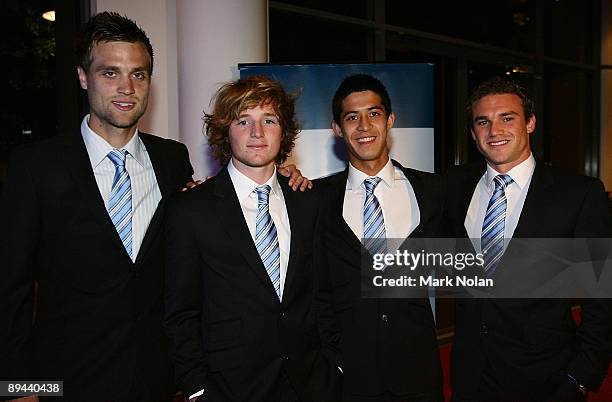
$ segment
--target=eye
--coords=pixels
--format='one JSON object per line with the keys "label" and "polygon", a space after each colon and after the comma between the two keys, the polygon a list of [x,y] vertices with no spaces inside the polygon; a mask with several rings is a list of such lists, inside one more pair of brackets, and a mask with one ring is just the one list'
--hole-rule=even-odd
{"label": "eye", "polygon": [[145,72],[135,72],[133,75],[133,77],[139,80],[143,80],[146,79],[147,75]]}
{"label": "eye", "polygon": [[264,124],[275,125],[277,124],[277,120],[274,118],[267,118],[264,120]]}
{"label": "eye", "polygon": [[345,117],[345,121],[354,121],[358,119],[358,116],[355,114],[349,114],[351,115],[346,115]]}
{"label": "eye", "polygon": [[108,70],[110,71],[105,71],[102,73],[104,77],[110,78],[114,78],[117,75],[115,71],[112,71]]}
{"label": "eye", "polygon": [[487,126],[489,123],[489,121],[485,120],[480,120],[476,122],[476,125],[482,127]]}
{"label": "eye", "polygon": [[239,126],[245,126],[249,124],[248,120],[244,119],[241,119],[235,122],[235,124]]}
{"label": "eye", "polygon": [[371,117],[377,117],[381,115],[380,111],[371,111],[370,114]]}
{"label": "eye", "polygon": [[515,119],[513,118],[515,117],[509,116],[504,116],[502,120],[505,122],[509,122]]}

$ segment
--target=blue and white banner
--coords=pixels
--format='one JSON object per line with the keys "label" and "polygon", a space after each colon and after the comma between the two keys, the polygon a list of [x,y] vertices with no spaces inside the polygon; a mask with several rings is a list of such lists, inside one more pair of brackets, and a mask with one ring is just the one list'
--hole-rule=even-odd
{"label": "blue and white banner", "polygon": [[261,74],[266,75],[282,83],[286,90],[300,95],[297,102],[297,111],[302,131],[296,142],[296,146],[288,162],[296,164],[307,178],[316,178],[342,170],[346,167],[346,154],[343,141],[334,137],[331,129],[332,115],[332,98],[342,79],[349,75],[360,73],[369,74],[379,79],[387,88],[396,117],[394,127],[390,133],[390,155],[405,166],[430,172],[434,172],[433,84],[433,65],[420,63],[377,64],[329,64],[295,65],[244,64],[238,66],[240,77]]}

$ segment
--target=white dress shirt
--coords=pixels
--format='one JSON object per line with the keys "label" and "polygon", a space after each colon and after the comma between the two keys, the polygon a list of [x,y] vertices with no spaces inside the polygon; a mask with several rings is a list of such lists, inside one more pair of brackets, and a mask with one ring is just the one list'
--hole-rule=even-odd
{"label": "white dress shirt", "polygon": [[[506,240],[511,239],[519,220],[535,167],[535,160],[532,154],[527,159],[506,173],[512,178],[513,182],[508,185],[505,190],[507,205],[504,232],[504,237]],[[496,171],[487,164],[487,168],[485,173],[478,182],[472,197],[466,216],[464,224],[469,237],[474,240],[478,239],[478,241],[474,241],[477,251],[480,251],[480,240],[482,231],[482,227],[489,201],[495,189],[494,178],[501,173]]]}
{"label": "white dress shirt", "polygon": [[[376,187],[374,193],[380,203],[384,219],[386,235],[386,239],[405,239],[420,224],[420,212],[415,193],[413,187],[400,168],[395,167],[389,159],[386,165],[375,175],[382,179]],[[366,193],[363,181],[370,176],[359,170],[349,163],[348,168],[348,175],[343,206],[343,217],[353,232],[359,239],[363,239],[363,219],[364,205]]]}
{"label": "white dress shirt", "polygon": [[[282,190],[278,182],[275,169],[274,173],[265,184],[269,185],[271,188],[269,199],[269,211],[277,230],[280,252],[280,299],[282,299],[289,257],[291,233],[288,215]],[[256,236],[256,221],[258,210],[258,199],[255,189],[261,186],[240,172],[230,159],[228,166],[228,171],[231,179],[250,233],[254,243]]]}
{"label": "white dress shirt", "polygon": [[[126,169],[130,176],[132,193],[132,261],[136,260],[143,239],[161,198],[161,193],[159,189],[152,164],[146,148],[139,137],[137,132],[123,148],[129,152],[126,158]],[[109,143],[91,129],[88,124],[89,120],[89,114],[82,120],[81,131],[94,174],[97,185],[105,205],[108,206],[115,172],[115,167],[111,160],[107,157],[108,153],[114,149]]]}

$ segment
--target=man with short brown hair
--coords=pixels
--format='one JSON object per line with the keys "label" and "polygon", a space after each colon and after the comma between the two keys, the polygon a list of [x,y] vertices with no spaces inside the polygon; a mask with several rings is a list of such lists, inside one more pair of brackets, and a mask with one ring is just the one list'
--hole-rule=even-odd
{"label": "man with short brown hair", "polygon": [[167,223],[166,322],[179,387],[191,400],[218,401],[335,401],[338,390],[335,347],[321,318],[327,306],[328,296],[318,291],[319,247],[318,225],[320,204],[316,192],[290,192],[286,179],[277,174],[276,163],[282,163],[291,151],[298,129],[294,113],[294,99],[276,82],[261,75],[228,82],[215,94],[213,111],[205,116],[206,132],[215,156],[224,166],[217,175],[200,186],[173,199],[168,207]]}

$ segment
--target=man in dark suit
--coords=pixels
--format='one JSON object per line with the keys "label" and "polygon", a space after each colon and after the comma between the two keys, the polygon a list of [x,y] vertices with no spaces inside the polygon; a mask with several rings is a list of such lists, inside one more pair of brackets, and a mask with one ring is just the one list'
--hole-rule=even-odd
{"label": "man in dark suit", "polygon": [[[361,297],[362,254],[367,254],[370,268],[372,250],[359,239],[404,239],[408,237],[431,237],[436,235],[442,212],[442,187],[437,177],[431,174],[403,167],[389,157],[387,137],[395,119],[387,91],[381,82],[369,75],[355,75],[346,78],[338,88],[333,99],[333,130],[335,135],[343,139],[348,153],[349,164],[346,170],[318,181],[315,187],[325,194],[324,242],[328,271],[322,288],[331,288],[335,321],[340,339],[342,358],[344,400],[353,402],[366,401],[442,401],[442,383],[434,320],[427,297],[400,299],[396,298],[366,299]],[[378,215],[378,220],[369,218]]]}
{"label": "man in dark suit", "polygon": [[[152,47],[145,33],[132,21],[115,13],[104,12],[93,17],[86,26],[78,73],[80,85],[88,94],[91,113],[84,118],[79,133],[66,133],[13,154],[0,207],[3,225],[0,242],[0,260],[2,264],[0,322],[0,380],[63,380],[65,401],[157,401],[171,398],[175,391],[162,323],[163,269],[161,200],[190,181],[192,172],[186,148],[182,144],[137,131],[137,124],[146,109],[153,63]],[[31,319],[34,301],[34,278],[37,283],[35,320]]]}
{"label": "man in dark suit", "polygon": [[176,382],[190,400],[267,402],[280,401],[335,401],[338,386],[337,353],[332,342],[324,336],[330,331],[323,327],[317,300],[327,299],[318,295],[319,239],[317,232],[320,205],[316,192],[294,193],[290,191],[286,179],[276,173],[275,162],[282,163],[291,151],[298,130],[294,114],[294,99],[276,82],[260,75],[227,83],[217,92],[212,113],[205,116],[206,132],[214,154],[225,167],[214,177],[195,189],[177,195],[168,205],[166,225],[167,232],[166,325],[176,369]]}
{"label": "man in dark suit", "polygon": [[[536,123],[533,103],[522,88],[513,82],[497,78],[477,85],[468,103],[472,137],[486,162],[455,167],[448,174],[447,211],[455,236],[481,239],[481,248],[491,254],[489,266],[485,261],[486,276],[490,272],[498,277],[508,269],[521,269],[503,265],[503,239],[526,237],[548,238],[579,237],[609,237],[611,233],[605,193],[599,180],[562,171],[535,161],[530,149],[530,135],[534,132]],[[571,314],[572,303],[568,300],[500,300],[457,300],[455,335],[452,360],[453,401],[583,401],[587,391],[596,391],[606,374],[610,360],[610,334],[611,312],[609,302],[595,299],[585,300],[581,303],[582,323],[577,329]],[[500,253],[486,246],[494,236],[502,240]]]}

